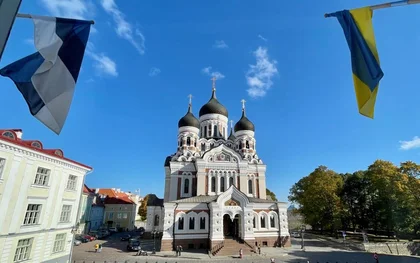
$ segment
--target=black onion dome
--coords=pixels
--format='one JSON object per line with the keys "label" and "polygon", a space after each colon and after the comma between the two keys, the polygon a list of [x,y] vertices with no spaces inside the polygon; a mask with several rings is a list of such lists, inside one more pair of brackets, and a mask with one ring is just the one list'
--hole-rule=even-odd
{"label": "black onion dome", "polygon": [[218,101],[216,97],[215,90],[213,90],[211,99],[206,104],[202,106],[199,112],[199,117],[200,117],[206,114],[219,114],[228,117],[228,112],[226,108]]}
{"label": "black onion dome", "polygon": [[255,131],[255,127],[253,123],[246,117],[245,110],[242,111],[242,116],[240,120],[235,124],[234,129],[235,132],[244,130]]}
{"label": "black onion dome", "polygon": [[188,110],[188,111],[185,116],[180,119],[178,123],[178,128],[183,127],[190,126],[195,127],[199,129],[200,127],[199,120],[195,117],[191,111],[191,105],[189,105]]}

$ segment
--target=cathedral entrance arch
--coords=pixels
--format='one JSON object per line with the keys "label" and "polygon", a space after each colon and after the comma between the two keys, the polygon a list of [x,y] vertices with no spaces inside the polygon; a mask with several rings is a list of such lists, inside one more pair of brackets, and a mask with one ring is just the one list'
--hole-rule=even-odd
{"label": "cathedral entrance arch", "polygon": [[240,225],[241,223],[240,216],[239,214],[235,215],[235,216],[233,220],[231,218],[228,214],[225,214],[223,217],[223,232],[225,239],[226,237],[235,239],[239,237],[240,237]]}

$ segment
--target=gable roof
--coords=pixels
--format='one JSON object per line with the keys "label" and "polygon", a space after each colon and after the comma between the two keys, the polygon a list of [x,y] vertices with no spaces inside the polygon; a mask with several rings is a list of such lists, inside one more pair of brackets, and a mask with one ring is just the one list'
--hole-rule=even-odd
{"label": "gable roof", "polygon": [[122,192],[118,192],[113,189],[101,188],[99,189],[98,190],[98,194],[103,195],[107,196],[106,197],[104,201],[105,204],[135,204],[129,197],[128,195]]}

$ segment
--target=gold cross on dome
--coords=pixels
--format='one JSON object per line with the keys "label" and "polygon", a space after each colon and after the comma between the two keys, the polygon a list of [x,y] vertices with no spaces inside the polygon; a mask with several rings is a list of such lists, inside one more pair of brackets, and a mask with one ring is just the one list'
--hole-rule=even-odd
{"label": "gold cross on dome", "polygon": [[230,120],[230,125],[232,129],[233,126],[233,120]]}
{"label": "gold cross on dome", "polygon": [[216,90],[216,82],[217,78],[214,76],[211,78],[212,82],[212,87],[213,91]]}
{"label": "gold cross on dome", "polygon": [[192,103],[192,96],[193,98],[192,94],[190,94],[188,95],[189,101],[190,106]]}

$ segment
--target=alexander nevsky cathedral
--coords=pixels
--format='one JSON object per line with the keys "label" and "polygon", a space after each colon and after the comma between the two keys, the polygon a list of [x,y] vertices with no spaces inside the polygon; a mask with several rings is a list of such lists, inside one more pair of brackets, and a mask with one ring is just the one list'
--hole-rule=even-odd
{"label": "alexander nevsky cathedral", "polygon": [[173,250],[180,245],[185,249],[209,249],[213,255],[233,252],[239,248],[249,251],[257,246],[290,246],[290,240],[287,221],[287,203],[270,200],[266,194],[266,166],[257,154],[254,124],[248,119],[243,101],[242,116],[230,131],[228,127],[228,111],[216,98],[215,79],[213,79],[213,88],[210,100],[200,108],[198,118],[193,114],[191,100],[186,114],[178,121],[177,149],[175,153],[167,157],[164,164],[165,172],[165,183],[164,200],[159,199],[149,200],[146,231],[150,232],[157,231],[162,232],[161,251]]}

